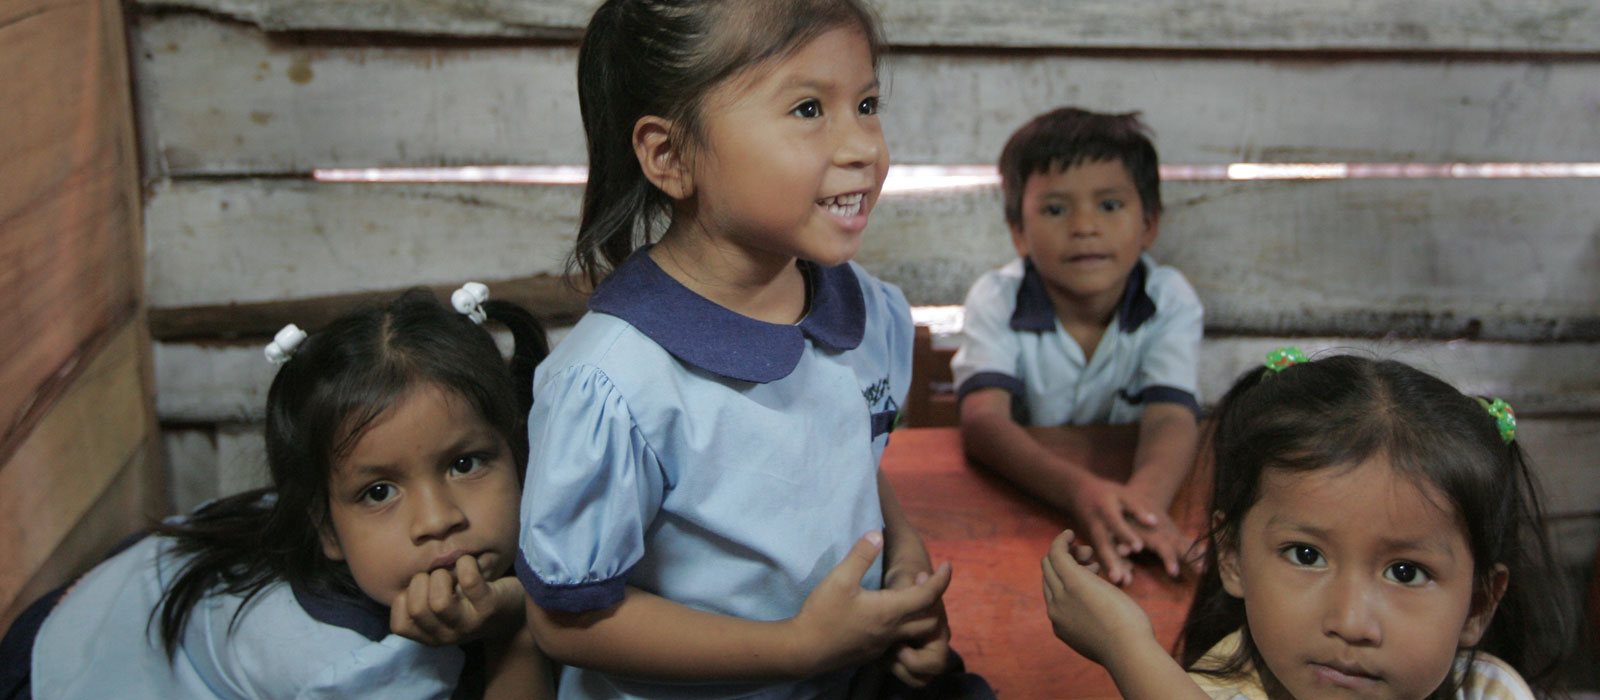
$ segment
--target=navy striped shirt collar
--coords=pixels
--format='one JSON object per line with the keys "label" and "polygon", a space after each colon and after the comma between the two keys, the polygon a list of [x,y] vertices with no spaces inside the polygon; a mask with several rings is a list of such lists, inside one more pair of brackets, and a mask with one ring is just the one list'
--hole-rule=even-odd
{"label": "navy striped shirt collar", "polygon": [[589,309],[623,319],[681,361],[699,369],[734,380],[767,383],[786,377],[795,369],[804,351],[805,338],[836,352],[857,348],[863,338],[865,325],[865,299],[856,275],[848,263],[826,268],[804,261],[799,262],[808,277],[811,297],[807,316],[797,325],[767,323],[738,314],[695,293],[671,277],[649,257],[647,247],[632,254],[598,286],[588,302]]}
{"label": "navy striped shirt collar", "polygon": [[[1056,328],[1056,319],[1054,307],[1048,295],[1043,278],[1030,258],[1025,257],[1023,278],[1017,292],[1015,310],[1008,324],[1012,329],[1020,331],[1049,332]],[[1148,266],[1142,257],[1129,273],[1127,284],[1118,303],[1117,314],[1120,329],[1127,334],[1136,330],[1157,313],[1156,304],[1147,292]]]}

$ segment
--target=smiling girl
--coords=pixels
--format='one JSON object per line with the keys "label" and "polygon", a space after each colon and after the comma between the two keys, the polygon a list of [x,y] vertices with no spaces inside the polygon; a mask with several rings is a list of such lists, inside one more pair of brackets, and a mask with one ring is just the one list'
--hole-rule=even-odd
{"label": "smiling girl", "polygon": [[595,286],[586,315],[537,374],[529,427],[532,444],[517,571],[536,605],[529,617],[543,649],[565,663],[561,697],[840,697],[859,680],[856,668],[893,650],[888,664],[900,681],[919,686],[946,667],[948,634],[939,600],[949,580],[949,567],[934,568],[879,470],[879,459],[909,385],[912,327],[904,295],[851,263],[888,170],[888,150],[879,124],[876,21],[857,0],[611,0],[596,10],[579,53],[579,91],[589,149],[590,177],[573,261]]}
{"label": "smiling girl", "polygon": [[1156,642],[1149,620],[1127,596],[1092,574],[1088,554],[1064,532],[1043,562],[1047,606],[1058,637],[1108,669],[1126,698],[1305,699],[1325,698],[1448,699],[1532,699],[1526,680],[1543,686],[1565,652],[1569,629],[1533,486],[1515,434],[1515,417],[1502,401],[1469,397],[1431,376],[1398,362],[1339,356],[1309,362],[1292,350],[1241,378],[1218,408],[1214,445],[1217,471],[1205,572],[1181,637],[1183,670]]}

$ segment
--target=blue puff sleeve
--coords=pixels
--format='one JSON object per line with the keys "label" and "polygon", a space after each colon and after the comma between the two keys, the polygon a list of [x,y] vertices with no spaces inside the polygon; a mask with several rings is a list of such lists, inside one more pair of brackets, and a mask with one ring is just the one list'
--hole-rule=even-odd
{"label": "blue puff sleeve", "polygon": [[536,398],[529,419],[530,457],[522,497],[519,553],[515,564],[516,574],[536,604],[548,609],[576,612],[606,608],[622,601],[626,575],[644,555],[644,533],[661,506],[665,481],[657,459],[645,441],[618,389],[604,373],[590,364],[561,367],[536,381]]}

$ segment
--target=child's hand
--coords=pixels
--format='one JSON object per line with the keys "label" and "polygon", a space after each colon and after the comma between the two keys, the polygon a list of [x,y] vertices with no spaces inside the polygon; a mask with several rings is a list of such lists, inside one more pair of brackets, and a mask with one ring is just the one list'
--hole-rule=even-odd
{"label": "child's hand", "polygon": [[[908,640],[891,648],[890,652],[889,667],[891,673],[902,682],[913,688],[921,688],[947,669],[950,652],[950,632],[942,601],[938,601],[933,605],[938,625],[932,634],[924,638]],[[898,589],[923,584],[931,578],[931,574],[919,571],[912,580],[905,577],[887,577],[885,583],[887,589]]]}
{"label": "child's hand", "polygon": [[500,630],[511,631],[521,627],[524,619],[523,599],[525,594],[520,582],[513,576],[504,576],[493,581],[484,580],[475,557],[469,555],[458,558],[452,571],[442,569],[414,574],[406,591],[402,591],[391,604],[391,632],[430,646],[447,646],[481,638]]}
{"label": "child's hand", "polygon": [[1142,496],[1127,486],[1096,477],[1090,476],[1079,481],[1070,495],[1074,511],[1073,515],[1083,528],[1107,579],[1117,585],[1125,585],[1132,582],[1131,555],[1159,542],[1161,547],[1155,550],[1171,573],[1177,565],[1176,549],[1169,545],[1177,530],[1165,514],[1144,504]]}
{"label": "child's hand", "polygon": [[[904,588],[875,591],[863,589],[859,582],[871,567],[883,545],[882,533],[872,532],[860,539],[842,561],[821,581],[804,602],[800,613],[789,621],[795,629],[796,648],[818,672],[862,664],[881,655],[894,643],[910,640],[927,640],[936,637],[944,623],[939,601],[950,581],[951,571],[948,563],[941,565],[931,576]],[[918,654],[916,664],[925,669]]]}
{"label": "child's hand", "polygon": [[1067,530],[1056,537],[1042,561],[1044,597],[1055,635],[1085,657],[1104,666],[1108,659],[1142,642],[1154,640],[1154,629],[1148,617],[1135,601],[1115,586],[1095,575],[1099,565],[1093,562],[1093,553],[1088,546],[1074,544],[1073,531]]}

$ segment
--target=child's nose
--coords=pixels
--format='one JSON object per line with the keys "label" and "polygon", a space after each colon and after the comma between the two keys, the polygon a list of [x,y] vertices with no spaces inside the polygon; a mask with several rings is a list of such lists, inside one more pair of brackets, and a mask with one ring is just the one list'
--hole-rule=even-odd
{"label": "child's nose", "polygon": [[835,150],[834,164],[844,167],[857,168],[869,166],[882,160],[883,153],[887,148],[880,131],[870,128],[856,120],[847,120],[847,124],[841,127],[844,132],[840,137],[838,145]]}
{"label": "child's nose", "polygon": [[1376,589],[1365,582],[1345,579],[1333,582],[1325,593],[1323,620],[1324,633],[1341,639],[1350,644],[1369,646],[1379,644],[1382,636],[1381,613],[1382,602]]}
{"label": "child's nose", "polygon": [[467,521],[466,515],[447,488],[441,486],[414,490],[412,533],[414,541],[421,542],[433,539],[440,539],[465,528]]}
{"label": "child's nose", "polygon": [[1079,236],[1093,235],[1098,233],[1098,221],[1093,212],[1092,207],[1082,206],[1074,206],[1071,210],[1068,220],[1069,231],[1072,235]]}

